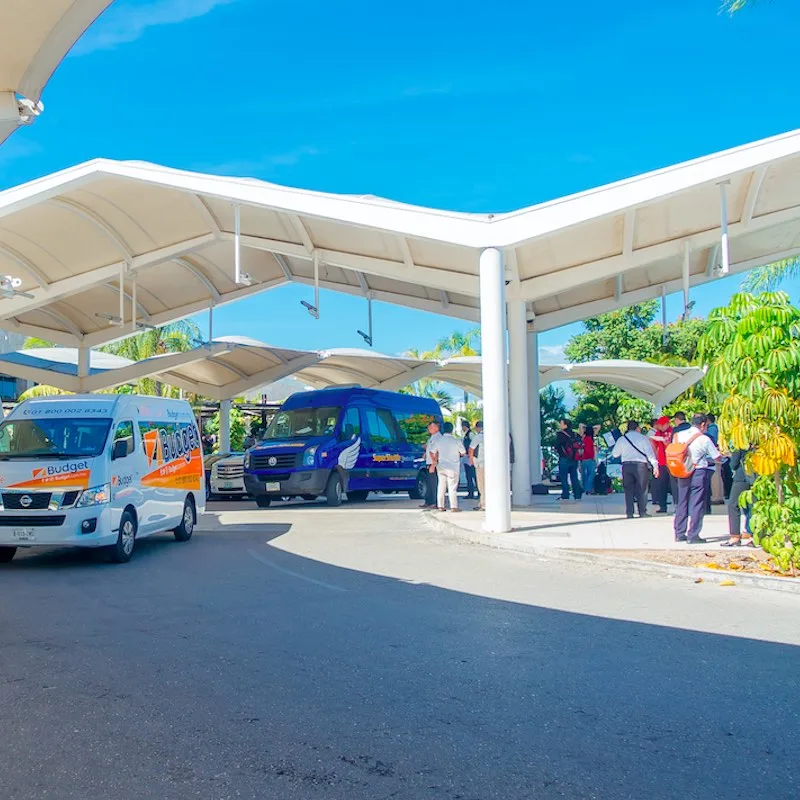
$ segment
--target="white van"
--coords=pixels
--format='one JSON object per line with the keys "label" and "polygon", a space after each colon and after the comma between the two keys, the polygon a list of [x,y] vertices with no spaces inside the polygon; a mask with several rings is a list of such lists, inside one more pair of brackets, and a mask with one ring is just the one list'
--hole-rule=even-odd
{"label": "white van", "polygon": [[179,542],[190,540],[198,515],[205,511],[204,474],[201,441],[192,409],[186,401],[131,395],[69,395],[26,400],[13,409],[0,426],[0,563],[12,560],[18,547],[45,546],[73,546],[106,548],[112,560],[122,564],[130,559],[137,539],[171,529]]}

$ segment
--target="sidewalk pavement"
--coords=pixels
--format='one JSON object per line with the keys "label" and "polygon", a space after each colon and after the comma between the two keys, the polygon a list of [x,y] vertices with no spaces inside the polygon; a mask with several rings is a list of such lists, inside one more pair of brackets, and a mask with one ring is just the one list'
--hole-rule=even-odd
{"label": "sidewalk pavement", "polygon": [[[586,495],[579,501],[562,502],[557,494],[534,496],[532,508],[516,508],[512,510],[512,532],[507,534],[487,534],[484,529],[484,513],[470,511],[471,501],[460,501],[463,512],[458,514],[433,512],[433,517],[475,536],[477,540],[503,547],[513,542],[517,547],[534,551],[551,548],[621,550],[685,550],[691,546],[674,541],[672,513],[654,515],[649,518],[626,519],[623,494],[616,494],[600,496]],[[709,542],[705,547],[717,548],[728,538],[727,513],[725,506],[713,506],[711,516],[706,516],[702,536]]]}

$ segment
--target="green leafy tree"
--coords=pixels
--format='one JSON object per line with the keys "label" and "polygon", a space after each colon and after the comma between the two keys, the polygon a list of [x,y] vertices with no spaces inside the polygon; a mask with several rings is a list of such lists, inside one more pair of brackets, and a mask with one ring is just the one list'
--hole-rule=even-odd
{"label": "green leafy tree", "polygon": [[743,290],[748,293],[758,293],[766,291],[776,291],[784,281],[800,276],[800,256],[772,263],[756,269],[750,272],[743,284]]}
{"label": "green leafy tree", "polygon": [[[584,323],[584,331],[571,338],[565,349],[568,360],[574,363],[604,359],[631,359],[673,366],[685,366],[697,362],[697,345],[708,324],[706,320],[699,318],[680,319],[668,325],[665,339],[663,326],[656,320],[659,304],[654,300],[587,319]],[[577,382],[572,386],[578,402],[572,416],[579,422],[609,426],[620,425],[629,417],[642,422],[649,421],[653,413],[652,404],[634,397],[621,389],[607,384]],[[680,398],[688,402],[707,402],[701,385],[697,385]]]}
{"label": "green leafy tree", "polygon": [[540,409],[541,441],[543,447],[553,447],[555,444],[559,421],[567,416],[564,391],[548,384],[540,393]]}
{"label": "green leafy tree", "polygon": [[781,570],[796,573],[800,565],[800,481],[796,458],[800,441],[800,310],[791,305],[788,295],[782,292],[766,292],[759,295],[740,293],[733,296],[729,305],[711,312],[708,331],[701,341],[700,352],[709,366],[706,380],[711,390],[723,397],[718,420],[721,440],[749,452],[745,464],[757,477],[751,491],[744,494],[742,502],[754,502],[751,525],[756,541],[768,552]]}
{"label": "green leafy tree", "polygon": [[[454,404],[452,396],[447,392],[442,383],[428,378],[424,378],[400,389],[401,394],[402,393],[435,400],[441,407],[450,407]],[[435,360],[437,357],[433,351],[421,351],[415,348],[413,348],[404,353],[405,357],[418,360]]]}
{"label": "green leafy tree", "polygon": [[[232,452],[242,452],[244,449],[244,441],[247,431],[246,422],[243,414],[241,410],[235,407],[230,410],[230,446]],[[210,433],[217,435],[217,446],[219,446],[220,412],[218,410],[206,425],[206,430]]]}

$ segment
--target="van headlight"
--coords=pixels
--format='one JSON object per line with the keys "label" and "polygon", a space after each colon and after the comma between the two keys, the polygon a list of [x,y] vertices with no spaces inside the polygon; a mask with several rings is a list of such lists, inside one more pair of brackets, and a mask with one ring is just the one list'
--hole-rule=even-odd
{"label": "van headlight", "polygon": [[110,488],[110,484],[107,483],[102,485],[90,488],[83,491],[75,507],[85,507],[106,504],[110,502],[111,493]]}
{"label": "van headlight", "polygon": [[305,450],[303,455],[302,462],[304,466],[314,466],[315,462],[315,455],[318,449],[315,445],[314,447],[310,447]]}
{"label": "van headlight", "polygon": [[244,456],[244,460],[243,463],[244,469],[248,469],[250,466],[250,459],[251,461],[250,451],[247,451]]}

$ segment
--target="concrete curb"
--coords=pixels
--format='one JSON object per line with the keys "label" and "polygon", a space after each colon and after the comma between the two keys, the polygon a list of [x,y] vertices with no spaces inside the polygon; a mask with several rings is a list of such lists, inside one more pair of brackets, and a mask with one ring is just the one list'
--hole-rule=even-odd
{"label": "concrete curb", "polygon": [[491,534],[469,530],[429,512],[425,517],[430,525],[441,532],[473,544],[528,555],[535,555],[556,560],[592,564],[608,567],[624,568],[626,570],[694,581],[701,577],[704,582],[715,583],[731,580],[738,586],[745,586],[800,595],[800,580],[787,579],[723,570],[678,566],[649,561],[541,545],[531,542],[519,541],[515,534]]}

